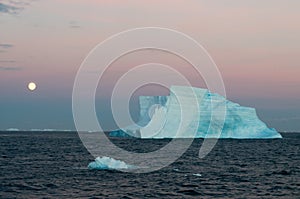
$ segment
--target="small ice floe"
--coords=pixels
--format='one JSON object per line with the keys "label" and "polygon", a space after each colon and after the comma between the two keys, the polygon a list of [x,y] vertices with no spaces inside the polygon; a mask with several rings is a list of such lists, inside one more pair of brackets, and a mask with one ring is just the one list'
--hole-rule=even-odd
{"label": "small ice floe", "polygon": [[202,176],[202,175],[198,173],[196,173],[191,175],[195,176],[200,177]]}
{"label": "small ice floe", "polygon": [[104,157],[97,157],[94,162],[89,163],[88,167],[89,169],[104,170],[119,170],[130,169],[134,169],[138,167],[131,165],[125,163],[125,162],[118,160],[116,160],[110,157],[102,156]]}

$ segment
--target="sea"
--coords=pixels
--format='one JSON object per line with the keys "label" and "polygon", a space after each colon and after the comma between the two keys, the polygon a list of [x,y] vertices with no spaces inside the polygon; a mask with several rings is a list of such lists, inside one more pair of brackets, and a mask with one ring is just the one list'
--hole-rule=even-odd
{"label": "sea", "polygon": [[[154,172],[141,174],[111,170],[96,170],[88,168],[88,164],[96,159],[85,148],[76,132],[14,132],[2,131],[0,135],[0,146],[1,150],[0,163],[0,199],[19,198],[26,198],[30,199],[39,198],[132,198],[282,198],[287,199],[300,198],[300,133],[282,133],[283,139],[220,139],[210,153],[202,159],[198,158],[199,149],[204,139],[195,139],[189,149],[176,161],[170,165]],[[168,143],[169,139],[153,140],[149,139],[145,140],[128,138],[111,138],[112,142],[121,147],[130,150],[133,146],[135,151],[155,150]]]}

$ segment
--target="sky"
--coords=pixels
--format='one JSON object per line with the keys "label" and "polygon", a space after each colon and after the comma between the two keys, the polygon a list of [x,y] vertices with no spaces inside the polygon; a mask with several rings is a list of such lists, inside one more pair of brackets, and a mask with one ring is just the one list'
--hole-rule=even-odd
{"label": "sky", "polygon": [[[74,129],[72,114],[72,92],[75,76],[81,64],[87,55],[96,45],[112,35],[132,28],[152,26],[172,29],[183,32],[201,43],[211,56],[217,65],[223,78],[228,99],[243,105],[256,108],[258,116],[270,127],[274,127],[280,131],[300,131],[300,14],[299,10],[300,4],[299,0],[255,0],[251,1],[229,0],[192,0],[188,1],[172,0],[159,1],[131,0],[127,1],[117,0],[26,0],[22,1],[14,0],[0,0],[0,129],[16,128],[21,129]],[[161,52],[138,52],[113,64],[102,86],[103,90],[97,91],[97,103],[100,117],[103,123],[109,123],[109,117],[102,117],[109,114],[106,106],[110,88],[117,76],[125,72],[141,60],[166,60],[170,64],[181,69],[197,86],[202,86],[202,80],[194,76],[189,67],[175,58]],[[37,89],[33,92],[28,91],[27,84],[32,81],[37,83]],[[147,89],[136,94],[151,94],[151,89]],[[152,89],[153,94],[160,94],[158,90]]]}

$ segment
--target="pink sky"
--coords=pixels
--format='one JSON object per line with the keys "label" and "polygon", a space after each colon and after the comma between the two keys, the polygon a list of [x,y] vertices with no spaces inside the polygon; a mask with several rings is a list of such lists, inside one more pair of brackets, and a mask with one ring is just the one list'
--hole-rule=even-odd
{"label": "pink sky", "polygon": [[[10,96],[19,95],[27,81],[36,81],[44,95],[67,98],[71,93],[75,75],[81,63],[90,50],[100,42],[113,34],[132,28],[150,26],[164,27],[177,30],[189,35],[202,44],[210,54],[218,66],[223,76],[228,97],[241,100],[245,99],[249,105],[256,106],[257,99],[269,100],[268,108],[277,107],[282,100],[288,101],[287,109],[300,108],[299,102],[300,98],[300,14],[299,10],[300,2],[295,0],[236,1],[232,0],[208,1],[181,1],[177,0],[157,1],[143,1],[139,0],[129,1],[114,0],[110,1],[60,0],[46,0],[44,1],[26,1],[30,3],[15,14],[0,12],[0,82],[1,95]],[[127,70],[134,61],[134,56],[115,66],[117,68],[123,66],[122,70]],[[11,48],[2,48],[1,44],[12,44]],[[145,57],[150,56],[145,53]],[[17,95],[15,91],[20,91]]]}

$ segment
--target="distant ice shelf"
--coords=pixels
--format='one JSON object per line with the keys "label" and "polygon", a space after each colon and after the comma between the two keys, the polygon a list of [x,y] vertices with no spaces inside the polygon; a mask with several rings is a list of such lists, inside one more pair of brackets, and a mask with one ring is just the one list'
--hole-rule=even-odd
{"label": "distant ice shelf", "polygon": [[[225,138],[252,139],[283,138],[274,128],[268,128],[266,124],[259,119],[254,108],[240,106],[239,104],[230,101],[218,94],[209,92],[207,89],[179,86],[172,86],[170,89],[170,96],[140,96],[139,100],[140,110],[139,122],[135,125],[128,126],[119,130],[110,132],[110,136],[115,137],[126,137],[149,138]],[[220,134],[216,134],[214,127],[221,124],[218,121],[218,116],[222,116],[223,113],[224,125]],[[183,132],[178,132],[180,119],[188,117],[187,122],[183,124],[185,127]],[[195,112],[194,108],[191,104],[195,105],[194,101],[197,101],[198,111]],[[226,112],[222,111],[221,107],[225,107]],[[183,109],[186,115],[181,115]]]}

